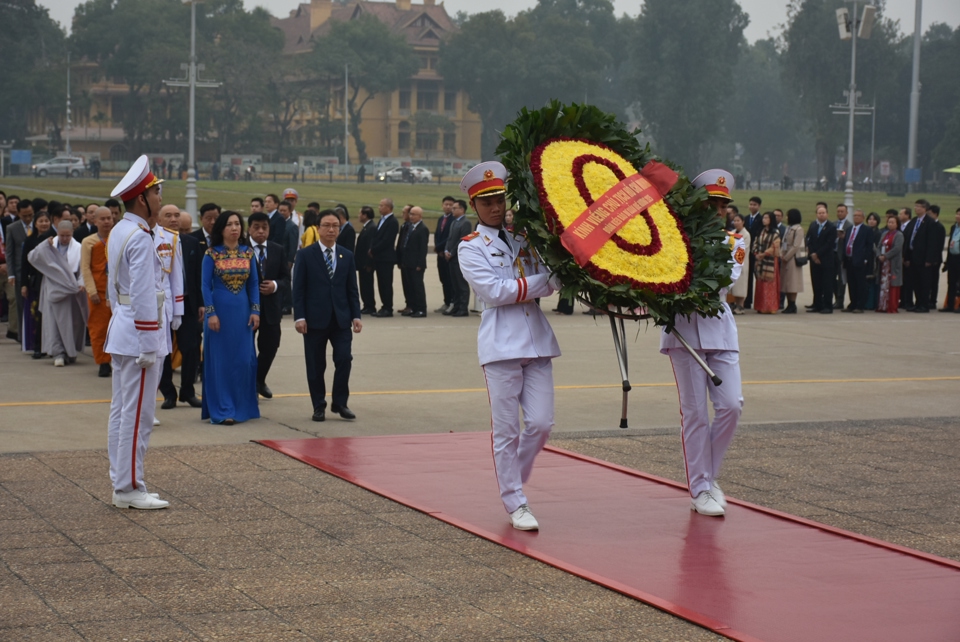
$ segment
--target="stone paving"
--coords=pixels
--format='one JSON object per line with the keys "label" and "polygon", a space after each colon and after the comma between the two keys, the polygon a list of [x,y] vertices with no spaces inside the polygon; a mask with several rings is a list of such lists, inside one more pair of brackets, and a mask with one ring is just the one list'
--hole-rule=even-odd
{"label": "stone paving", "polygon": [[[718,640],[718,635],[469,534],[255,444],[152,448],[145,463],[152,489],[171,501],[171,509],[143,512],[111,508],[105,451],[44,452],[0,455],[0,640],[580,640]],[[960,561],[960,512],[956,500],[960,486],[960,433],[955,419],[758,425],[742,427],[727,460],[723,482],[727,495]],[[672,479],[683,480],[679,438],[674,430],[558,434],[552,444]]]}

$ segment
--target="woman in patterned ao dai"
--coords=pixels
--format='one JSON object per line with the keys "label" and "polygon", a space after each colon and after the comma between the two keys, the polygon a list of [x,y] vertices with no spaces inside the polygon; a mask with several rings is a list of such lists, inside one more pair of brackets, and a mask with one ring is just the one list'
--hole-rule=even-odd
{"label": "woman in patterned ao dai", "polygon": [[236,212],[224,211],[217,220],[211,233],[211,245],[202,260],[202,290],[205,308],[203,359],[202,419],[228,425],[260,417],[256,385],[257,361],[254,344],[254,334],[259,325],[259,279],[253,253],[246,244],[242,219]]}

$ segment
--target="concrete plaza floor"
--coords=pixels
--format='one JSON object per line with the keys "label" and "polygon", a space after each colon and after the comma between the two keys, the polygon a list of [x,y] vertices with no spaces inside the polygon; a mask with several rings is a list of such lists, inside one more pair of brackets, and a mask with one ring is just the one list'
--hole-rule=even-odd
{"label": "concrete plaza floor", "polygon": [[[357,421],[311,422],[300,340],[287,319],[281,351],[269,380],[276,398],[260,402],[263,418],[230,428],[200,423],[198,411],[185,406],[162,412],[146,461],[147,481],[173,504],[169,510],[139,513],[111,508],[105,449],[109,380],[99,379],[89,355],[67,369],[28,358],[10,341],[0,340],[0,468],[0,640],[306,640],[528,640],[715,640],[710,632],[466,533],[252,443],[250,439],[488,430],[489,417],[483,379],[475,357],[478,318],[454,319],[432,314],[426,319],[370,319],[355,339],[351,402]],[[955,499],[960,488],[960,403],[956,315],[803,315],[738,317],[745,403],[742,425],[724,466],[724,488],[730,496],[960,561],[960,516]],[[579,314],[551,318],[565,356],[556,361],[557,425],[552,444],[673,479],[683,480],[677,401],[668,359],[657,352],[658,331],[630,324],[630,430],[618,431],[621,392],[608,322]]]}

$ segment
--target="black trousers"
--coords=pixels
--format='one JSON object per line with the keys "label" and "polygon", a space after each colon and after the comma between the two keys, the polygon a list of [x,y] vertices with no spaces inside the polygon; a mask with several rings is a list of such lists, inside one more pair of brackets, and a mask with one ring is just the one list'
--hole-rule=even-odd
{"label": "black trousers", "polygon": [[373,265],[358,269],[359,291],[363,309],[376,309],[376,302],[374,284],[374,276]]}
{"label": "black trousers", "polygon": [[814,292],[814,299],[813,304],[816,310],[828,309],[832,309],[833,291],[835,280],[835,270],[833,262],[821,262],[821,264],[817,264],[811,260],[810,264],[811,272],[811,281]]}
{"label": "black trousers", "polygon": [[756,262],[756,258],[749,248],[746,249],[749,256],[748,265],[749,269],[748,274],[748,292],[745,298],[743,306],[746,309],[750,309],[753,301],[754,285],[754,278]]}
{"label": "black trousers", "polygon": [[904,266],[902,271],[903,275],[899,307],[904,308],[908,308],[913,306],[913,281],[910,267]]}
{"label": "black trousers", "polygon": [[918,308],[929,308],[930,288],[929,284],[930,269],[921,261],[912,261],[908,269],[911,276],[911,282],[913,287],[914,301],[914,305]]}
{"label": "black trousers", "polygon": [[470,287],[463,275],[459,265],[459,260],[455,257],[450,259],[449,264],[451,280],[454,288],[454,311],[469,312]]}
{"label": "black trousers", "polygon": [[947,294],[946,309],[955,309],[956,298],[960,296],[960,255],[947,254]]}
{"label": "black trousers", "polygon": [[409,270],[399,265],[400,270],[402,291],[404,299],[404,308],[414,310],[416,310],[412,304],[413,295],[411,293],[410,275]]}
{"label": "black trousers", "polygon": [[445,306],[454,302],[455,296],[455,292],[450,273],[449,262],[441,251],[437,256],[437,266],[439,279],[441,283],[443,292],[443,301]]}
{"label": "black trousers", "polygon": [[258,364],[257,371],[257,385],[265,384],[267,376],[277,353],[280,344],[281,336],[281,324],[273,324],[261,323],[257,332],[257,345],[258,351],[257,360]]}
{"label": "black trousers", "polygon": [[930,295],[928,308],[935,309],[939,306],[937,299],[938,299],[939,291],[940,272],[942,264],[938,263],[930,266],[928,269],[928,279]]}
{"label": "black trousers", "polygon": [[408,302],[409,308],[414,312],[426,312],[427,306],[424,279],[425,274],[423,270],[418,270],[415,268],[403,267],[401,274],[407,284],[409,293]]}
{"label": "black trousers", "polygon": [[[835,296],[836,306],[840,308],[844,307],[845,294],[846,290],[846,285],[844,282],[844,275],[845,269],[844,265],[845,257],[842,259],[838,258],[835,263],[834,282]],[[848,279],[849,282],[849,275],[847,275]]]}
{"label": "black trousers", "polygon": [[340,328],[334,317],[327,329],[310,329],[303,335],[308,386],[314,410],[326,408],[326,392],[324,376],[326,367],[326,350],[328,342],[332,345],[332,358],[335,370],[333,379],[332,396],[332,404],[346,407],[349,394],[349,380],[352,364],[351,346],[352,340],[352,328]]}
{"label": "black trousers", "polygon": [[201,327],[196,315],[188,311],[182,318],[181,325],[176,332],[177,345],[182,357],[180,371],[181,384],[179,394],[173,382],[173,372],[171,358],[168,354],[164,361],[158,388],[165,399],[177,398],[182,402],[196,395],[195,384],[200,363],[200,349]]}
{"label": "black trousers", "polygon": [[381,302],[381,308],[389,311],[393,311],[393,287],[394,263],[376,263],[375,267],[378,290]]}
{"label": "black trousers", "polygon": [[847,275],[850,300],[849,308],[863,310],[865,309],[867,294],[867,271],[868,269],[866,265],[853,265],[848,262],[847,271]]}

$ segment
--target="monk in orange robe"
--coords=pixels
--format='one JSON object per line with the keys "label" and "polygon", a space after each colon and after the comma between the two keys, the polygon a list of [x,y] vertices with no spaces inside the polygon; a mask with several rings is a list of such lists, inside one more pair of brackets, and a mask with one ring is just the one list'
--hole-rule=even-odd
{"label": "monk in orange robe", "polygon": [[89,301],[88,331],[95,361],[99,366],[99,377],[108,377],[112,374],[110,354],[103,350],[111,315],[111,310],[106,295],[108,283],[106,249],[110,231],[114,224],[113,214],[107,207],[99,207],[94,214],[94,223],[98,231],[84,238],[81,245],[81,269]]}

